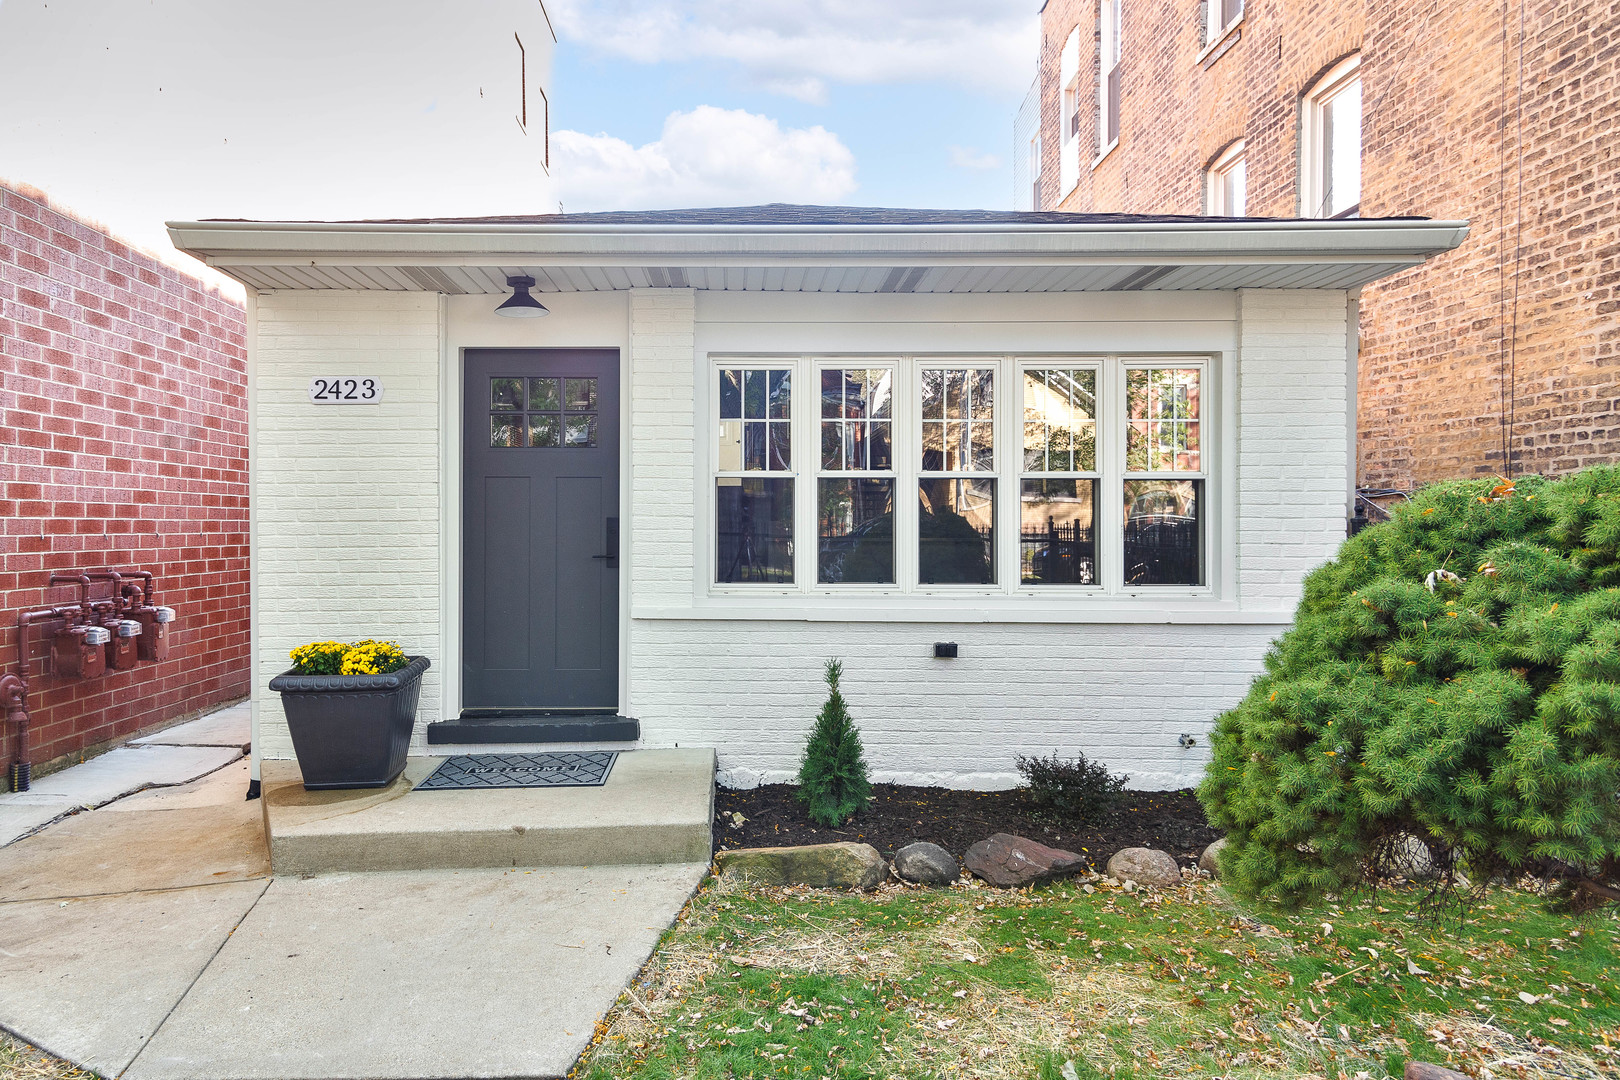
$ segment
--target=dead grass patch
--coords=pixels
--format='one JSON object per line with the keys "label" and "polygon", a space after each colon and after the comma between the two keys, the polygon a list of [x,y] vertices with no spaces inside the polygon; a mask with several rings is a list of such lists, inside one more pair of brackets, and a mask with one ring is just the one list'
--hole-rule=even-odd
{"label": "dead grass patch", "polygon": [[0,1080],[94,1080],[95,1074],[82,1070],[68,1062],[56,1058],[0,1030]]}

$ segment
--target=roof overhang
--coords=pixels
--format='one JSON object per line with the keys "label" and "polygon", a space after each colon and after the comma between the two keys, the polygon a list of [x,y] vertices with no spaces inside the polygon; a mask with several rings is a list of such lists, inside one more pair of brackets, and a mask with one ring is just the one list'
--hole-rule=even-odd
{"label": "roof overhang", "polygon": [[1230,290],[1239,288],[1352,289],[1421,263],[1460,244],[1467,234],[1467,222],[1412,219],[1329,220],[1185,219],[1137,222],[886,224],[658,224],[434,223],[175,222],[168,224],[174,246],[254,289],[342,289],[500,294],[507,291],[506,276],[527,273],[542,292],[607,291],[646,287],[686,287],[714,290],[899,293],[971,293]]}

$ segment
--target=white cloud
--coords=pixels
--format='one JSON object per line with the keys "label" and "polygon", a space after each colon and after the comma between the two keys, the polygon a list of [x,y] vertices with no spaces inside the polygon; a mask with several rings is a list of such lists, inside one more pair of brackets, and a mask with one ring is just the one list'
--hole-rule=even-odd
{"label": "white cloud", "polygon": [[566,211],[745,205],[772,202],[827,203],[839,201],[855,190],[855,158],[838,137],[820,126],[785,130],[771,117],[701,105],[690,112],[673,112],[666,120],[659,140],[637,147],[614,136],[564,130],[553,133],[553,176]]}
{"label": "white cloud", "polygon": [[1001,168],[1002,162],[998,156],[988,153],[981,152],[973,148],[953,145],[948,147],[950,162],[954,167],[979,171],[987,171]]}
{"label": "white cloud", "polygon": [[643,63],[719,59],[737,62],[760,88],[813,102],[824,99],[826,83],[873,84],[925,80],[965,82],[999,92],[1026,89],[1033,74],[1040,22],[1032,0],[635,0],[554,0],[550,6],[561,35],[599,50]]}

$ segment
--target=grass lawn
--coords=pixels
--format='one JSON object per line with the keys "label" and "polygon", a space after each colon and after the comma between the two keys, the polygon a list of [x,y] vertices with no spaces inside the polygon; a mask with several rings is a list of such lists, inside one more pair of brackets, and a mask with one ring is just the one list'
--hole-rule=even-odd
{"label": "grass lawn", "polygon": [[1612,909],[1576,918],[1550,914],[1538,895],[1503,888],[1445,923],[1416,918],[1421,892],[1387,890],[1294,913],[1239,905],[1207,880],[1152,894],[1070,884],[1012,893],[966,883],[938,891],[888,886],[872,895],[755,886],[724,879],[707,883],[597,1034],[598,1041],[574,1074],[583,1080],[761,1077],[1037,1077],[1045,1079],[1196,1077],[1373,1080],[1400,1076],[1407,1059],[1433,1061],[1483,1078],[1620,1077],[1620,921]]}
{"label": "grass lawn", "polygon": [[95,1074],[81,1070],[66,1062],[54,1058],[0,1030],[0,1080],[92,1080]]}

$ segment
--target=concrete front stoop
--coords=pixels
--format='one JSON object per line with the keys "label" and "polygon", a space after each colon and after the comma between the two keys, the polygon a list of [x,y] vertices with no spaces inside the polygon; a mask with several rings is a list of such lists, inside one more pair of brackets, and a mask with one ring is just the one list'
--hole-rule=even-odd
{"label": "concrete front stoop", "polygon": [[712,845],[714,749],[650,749],[620,753],[604,786],[491,790],[415,790],[443,759],[435,757],[411,758],[402,776],[387,788],[337,791],[305,791],[296,762],[268,760],[262,764],[262,798],[273,871],[277,874],[530,867],[708,863]]}

